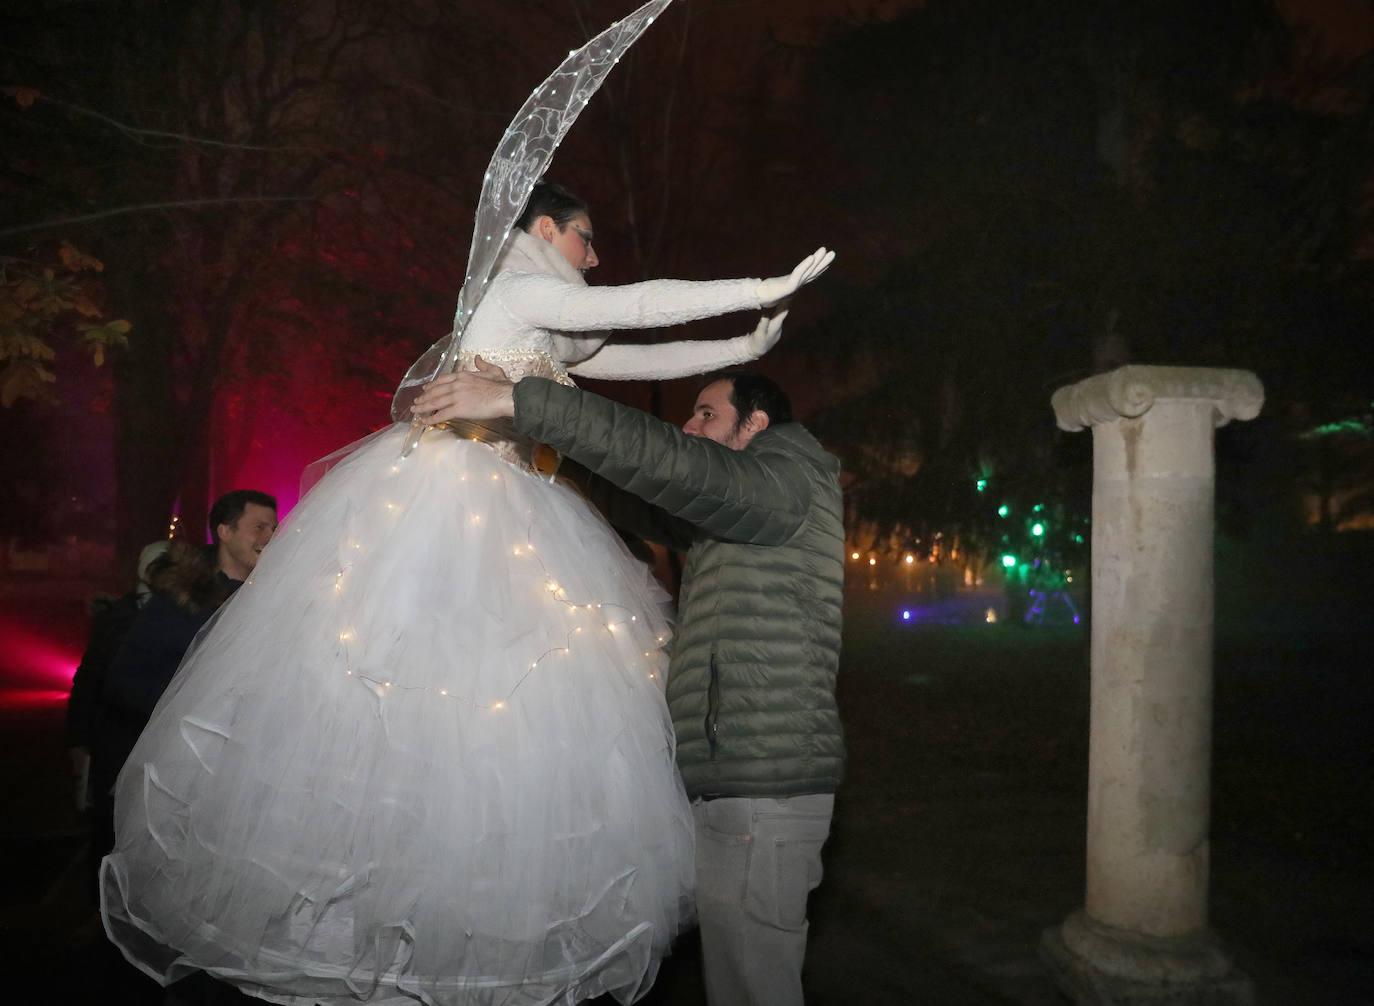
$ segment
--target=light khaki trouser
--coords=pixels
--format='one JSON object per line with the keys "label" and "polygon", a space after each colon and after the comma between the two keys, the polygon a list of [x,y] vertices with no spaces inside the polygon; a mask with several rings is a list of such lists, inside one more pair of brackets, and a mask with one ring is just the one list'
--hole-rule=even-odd
{"label": "light khaki trouser", "polygon": [[806,912],[808,894],[819,884],[822,876],[821,849],[830,831],[834,794],[816,794],[782,798],[722,798],[695,802],[697,896],[706,991],[709,1006],[803,1006],[801,977],[808,927]]}

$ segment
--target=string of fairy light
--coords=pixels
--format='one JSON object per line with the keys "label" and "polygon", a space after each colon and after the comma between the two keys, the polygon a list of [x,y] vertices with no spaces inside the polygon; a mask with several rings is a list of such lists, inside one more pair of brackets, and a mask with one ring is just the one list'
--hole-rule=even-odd
{"label": "string of fairy light", "polygon": [[[570,614],[580,612],[590,616],[615,610],[625,613],[626,618],[601,617],[599,626],[573,625],[566,633],[563,645],[552,646],[531,659],[524,671],[495,702],[482,702],[456,688],[436,685],[405,685],[387,677],[379,676],[355,665],[352,653],[360,640],[357,630],[351,625],[344,626],[337,636],[343,652],[345,674],[367,685],[380,698],[399,693],[428,695],[435,698],[466,701],[475,709],[498,711],[506,709],[514,696],[535,671],[552,659],[573,653],[577,639],[589,629],[604,631],[614,638],[619,628],[640,621],[626,605],[586,598],[572,598],[547,567],[529,539],[531,528],[526,528],[525,543],[511,546],[511,558],[531,560],[539,566],[540,595],[561,605]],[[337,597],[344,596],[352,562],[344,562],[335,573],[331,593]],[[402,465],[413,462],[413,456],[395,460],[391,467],[392,473],[399,473]],[[401,509],[394,501],[383,501],[381,505],[388,513],[395,514]],[[482,525],[483,513],[473,511],[468,517],[473,525]],[[646,672],[649,679],[656,680],[661,676],[652,667]],[[666,643],[666,635],[656,635],[656,642],[660,647]],[[494,482],[502,481],[503,474],[495,472],[489,478]],[[655,650],[645,650],[642,656],[652,660]],[[362,544],[354,541],[348,547],[353,550],[361,550]],[[468,472],[459,473],[459,481],[469,481]],[[292,529],[300,534],[305,529],[299,525]]]}

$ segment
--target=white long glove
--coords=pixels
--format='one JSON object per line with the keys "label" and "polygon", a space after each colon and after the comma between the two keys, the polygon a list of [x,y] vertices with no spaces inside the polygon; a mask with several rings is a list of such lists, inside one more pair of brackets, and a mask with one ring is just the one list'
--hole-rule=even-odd
{"label": "white long glove", "polygon": [[787,299],[804,285],[814,280],[826,270],[834,258],[834,253],[823,246],[800,262],[788,276],[770,278],[760,281],[757,292],[762,307],[766,308],[771,307]]}
{"label": "white long glove", "polygon": [[760,320],[754,331],[745,337],[747,349],[753,360],[761,357],[777,344],[781,335],[783,322],[789,311],[785,308],[772,314],[764,315]]}

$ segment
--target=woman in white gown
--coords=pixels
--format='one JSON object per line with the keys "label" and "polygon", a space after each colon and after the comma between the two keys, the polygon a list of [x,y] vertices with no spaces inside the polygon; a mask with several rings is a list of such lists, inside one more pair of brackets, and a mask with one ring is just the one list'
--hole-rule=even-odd
{"label": "woman in white gown", "polygon": [[[531,469],[532,445],[512,433],[477,426],[429,430],[413,453],[401,457],[409,427],[400,423],[363,441],[302,500],[265,552],[251,577],[193,646],[125,766],[116,788],[117,845],[102,867],[102,908],[108,933],[132,962],[164,984],[201,969],[264,999],[282,1003],[571,1004],[607,991],[626,1004],[646,992],[670,943],[692,916],[692,820],[676,771],[663,691],[666,598],[649,573],[578,495]],[[826,268],[828,254],[811,255],[789,278],[696,283],[660,281],[600,289],[586,287],[581,271],[597,264],[587,209],[557,186],[540,185],[534,195],[461,342],[464,364],[478,353],[516,375],[674,378],[756,358],[777,340],[781,314],[736,340],[607,347],[596,330],[659,326],[777,303]]]}

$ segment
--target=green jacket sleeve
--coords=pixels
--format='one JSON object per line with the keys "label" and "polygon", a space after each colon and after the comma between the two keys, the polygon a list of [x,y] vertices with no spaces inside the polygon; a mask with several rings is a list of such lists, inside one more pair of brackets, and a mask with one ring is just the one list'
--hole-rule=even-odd
{"label": "green jacket sleeve", "polygon": [[608,481],[720,539],[763,545],[783,545],[801,527],[809,510],[811,489],[806,468],[792,453],[770,448],[771,430],[761,431],[744,450],[734,450],[704,438],[694,437],[639,410],[541,378],[525,378],[515,388],[515,424],[521,432],[557,450]]}
{"label": "green jacket sleeve", "polygon": [[654,542],[679,552],[686,552],[696,538],[696,530],[692,525],[609,482],[570,458],[565,456],[557,471],[558,480],[572,485],[593,505],[614,528],[648,542]]}

